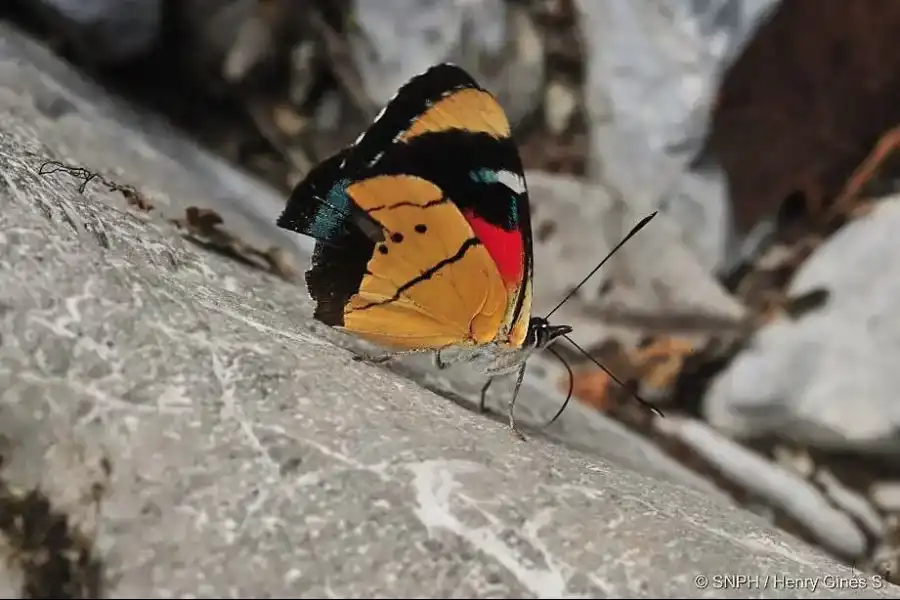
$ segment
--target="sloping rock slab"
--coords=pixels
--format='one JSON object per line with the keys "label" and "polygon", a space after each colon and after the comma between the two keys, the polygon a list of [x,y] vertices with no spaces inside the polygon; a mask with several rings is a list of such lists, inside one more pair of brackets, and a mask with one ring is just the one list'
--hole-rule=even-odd
{"label": "sloping rock slab", "polygon": [[[115,178],[124,184],[138,185],[151,198],[157,209],[169,218],[183,217],[185,208],[192,206],[214,209],[221,215],[228,229],[241,235],[248,243],[263,247],[276,243],[294,258],[305,256],[313,248],[304,238],[271,227],[283,207],[284,199],[270,188],[210,155],[175,133],[163,120],[134,109],[120,99],[110,95],[54,57],[51,53],[0,20],[0,106],[36,127],[41,141],[55,150],[52,159],[77,163],[86,168]],[[89,188],[101,187],[95,182]]]}
{"label": "sloping rock slab", "polygon": [[[0,492],[1,519],[2,592],[44,584],[50,597],[616,597],[632,594],[641,597],[896,597],[897,589],[860,576],[714,496],[536,438],[521,444],[500,423],[474,414],[387,371],[357,363],[309,324],[309,306],[298,287],[198,248],[178,237],[171,226],[128,208],[121,197],[90,186],[83,194],[67,176],[37,176],[40,158],[61,158],[19,111],[0,105]],[[864,591],[834,590],[831,576],[868,587]],[[722,577],[748,575],[741,589],[722,589]],[[803,579],[818,589],[787,589]]]}

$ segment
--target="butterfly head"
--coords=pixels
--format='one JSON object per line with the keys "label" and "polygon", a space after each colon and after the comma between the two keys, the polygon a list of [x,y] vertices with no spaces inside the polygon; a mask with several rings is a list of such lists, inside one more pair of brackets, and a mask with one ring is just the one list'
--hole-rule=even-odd
{"label": "butterfly head", "polygon": [[552,343],[556,338],[566,335],[572,332],[573,328],[567,325],[551,325],[548,320],[542,317],[532,317],[530,321],[525,341],[525,347],[535,349],[541,349],[546,347]]}

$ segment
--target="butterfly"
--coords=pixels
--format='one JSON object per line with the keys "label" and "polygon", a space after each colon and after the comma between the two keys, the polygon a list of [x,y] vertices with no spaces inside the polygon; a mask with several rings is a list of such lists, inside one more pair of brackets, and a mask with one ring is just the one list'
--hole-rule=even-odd
{"label": "butterfly", "polygon": [[390,350],[385,355],[363,358],[374,364],[409,353],[433,352],[436,366],[442,370],[460,362],[474,362],[490,377],[482,390],[482,411],[488,387],[496,376],[519,371],[508,411],[509,427],[522,438],[513,418],[514,403],[523,379],[527,357],[573,331],[569,325],[552,325],[547,318],[532,315],[534,261],[528,190],[521,161],[505,112],[495,97],[458,66],[443,62],[410,79],[396,94],[356,141],[314,167],[294,188],[276,225],[316,239],[310,267],[305,276],[308,292],[315,303],[314,319]]}

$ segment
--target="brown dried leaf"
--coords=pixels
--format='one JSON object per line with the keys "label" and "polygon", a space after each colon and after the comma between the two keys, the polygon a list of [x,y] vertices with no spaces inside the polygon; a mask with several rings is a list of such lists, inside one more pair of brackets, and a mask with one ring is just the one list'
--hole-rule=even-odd
{"label": "brown dried leaf", "polygon": [[[573,397],[582,403],[604,412],[611,412],[616,408],[622,394],[630,394],[633,390],[622,389],[606,372],[589,363],[586,367],[573,370],[572,385]],[[610,339],[601,344],[591,355],[603,365],[627,386],[632,384],[636,372],[634,364],[627,350],[617,341]],[[569,384],[568,375],[558,383],[563,392],[567,392]]]}
{"label": "brown dried leaf", "polygon": [[682,369],[686,358],[694,353],[696,346],[694,341],[684,339],[667,337],[654,340],[648,345],[635,351],[632,361],[636,364],[643,384],[656,391],[667,391],[671,390],[678,375]]}
{"label": "brown dried leaf", "polygon": [[211,209],[202,208],[191,206],[186,209],[186,220],[189,227],[195,228],[205,233],[213,233],[215,227],[223,223],[223,219],[218,213]]}
{"label": "brown dried leaf", "polygon": [[221,216],[215,210],[191,206],[186,209],[184,218],[169,219],[175,226],[185,230],[185,236],[191,241],[205,248],[241,262],[250,266],[263,269],[283,279],[290,281],[296,276],[296,270],[291,263],[287,252],[277,247],[271,247],[263,250],[249,244],[233,233],[220,227],[224,222]]}
{"label": "brown dried leaf", "polygon": [[[576,371],[573,375],[573,395],[578,401],[599,411],[604,412],[610,411],[614,405],[614,401],[610,392],[610,378],[604,371],[597,369],[588,369],[581,371]],[[569,381],[565,381],[563,391],[567,390]]]}

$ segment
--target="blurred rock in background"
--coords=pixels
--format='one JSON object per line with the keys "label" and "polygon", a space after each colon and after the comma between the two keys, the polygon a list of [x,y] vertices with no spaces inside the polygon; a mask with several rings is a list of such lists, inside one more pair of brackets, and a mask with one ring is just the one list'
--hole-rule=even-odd
{"label": "blurred rock in background", "polygon": [[52,32],[55,39],[68,48],[78,59],[104,65],[120,64],[137,59],[151,51],[162,33],[162,22],[163,0],[31,0],[27,2],[20,2],[22,10],[26,10]]}
{"label": "blurred rock in background", "polygon": [[[530,181],[536,249],[535,311],[547,310],[592,268],[639,219],[655,209],[662,213],[559,312],[559,319],[577,326],[573,338],[666,411],[666,419],[653,419],[628,402],[628,394],[574,351],[558,348],[575,364],[578,399],[653,441],[755,510],[861,568],[898,574],[900,411],[895,403],[900,332],[893,329],[894,281],[900,281],[891,233],[898,214],[890,169],[899,118],[900,64],[893,59],[900,9],[893,3],[852,3],[835,0],[458,0],[302,1],[287,0],[19,0],[6,12],[109,86],[162,113],[217,152],[286,192],[311,166],[356,137],[405,80],[440,61],[458,62],[495,93],[510,115]],[[554,384],[565,373],[547,364],[543,370]]]}

